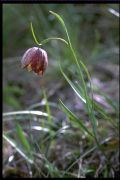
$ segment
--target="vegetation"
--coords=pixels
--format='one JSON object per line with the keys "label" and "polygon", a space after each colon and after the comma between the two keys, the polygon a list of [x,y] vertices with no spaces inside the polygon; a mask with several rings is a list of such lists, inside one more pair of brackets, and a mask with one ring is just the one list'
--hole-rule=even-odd
{"label": "vegetation", "polygon": [[[118,83],[118,74],[112,69],[104,67],[108,60],[112,62],[112,67],[116,67],[118,62],[118,17],[114,16],[116,23],[112,24],[113,20],[111,14],[107,12],[109,8],[113,8],[117,10],[118,6],[116,4],[110,5],[100,5],[99,7],[95,5],[87,6],[89,5],[53,5],[24,5],[25,10],[22,9],[23,5],[3,5],[3,29],[7,23],[9,29],[4,32],[4,47],[3,51],[4,57],[4,62],[3,83],[4,87],[3,92],[4,109],[3,118],[3,176],[6,177],[51,177],[65,178],[100,177],[118,177],[119,173],[119,162],[118,160],[119,152],[118,148],[119,144],[119,124],[118,120],[119,116],[118,96],[112,97],[112,94],[119,92],[111,86],[105,88],[113,82],[114,86]],[[20,68],[20,58],[16,57],[11,59],[7,58],[10,56],[18,56],[18,52],[24,52],[29,47],[37,46],[41,47],[47,51],[49,64],[43,77],[35,76],[32,72],[28,73]],[[10,50],[7,48],[8,42],[11,38],[9,35],[12,29],[16,30],[21,24],[22,28],[14,34],[15,38],[14,44],[11,45]],[[10,24],[11,16],[7,16],[12,12],[21,18],[14,26]],[[105,15],[107,24],[111,29],[106,38]],[[102,37],[97,27],[97,22],[103,31]],[[35,45],[32,40],[30,32],[32,34]],[[30,15],[31,9],[35,14]],[[114,26],[116,32],[111,30]],[[9,51],[14,47],[14,52]],[[107,89],[112,89],[111,94]],[[52,10],[48,14],[48,8]],[[84,39],[86,35],[89,40]],[[99,17],[102,21],[97,21]],[[97,63],[100,59],[102,63]],[[28,29],[25,28],[27,23]],[[81,24],[80,30],[78,25]],[[7,77],[6,72],[10,75]],[[16,10],[19,6],[19,11]],[[87,30],[89,33],[87,36]]]}

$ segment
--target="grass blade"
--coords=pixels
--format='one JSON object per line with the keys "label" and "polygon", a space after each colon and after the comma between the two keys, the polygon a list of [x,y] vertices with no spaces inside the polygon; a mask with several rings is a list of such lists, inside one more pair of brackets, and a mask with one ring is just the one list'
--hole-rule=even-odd
{"label": "grass blade", "polygon": [[34,115],[43,116],[47,117],[49,115],[46,113],[41,112],[43,111],[34,111],[30,110],[26,110],[24,111],[15,111],[11,112],[3,113],[3,117],[7,116],[11,116],[22,115],[26,114],[29,115]]}
{"label": "grass blade", "polygon": [[26,160],[31,164],[33,164],[34,163],[32,159],[25,154],[17,145],[13,140],[3,133],[3,138],[14,148],[15,148],[18,153]]}
{"label": "grass blade", "polygon": [[[66,80],[74,91],[79,98],[85,103],[86,103],[86,101],[82,96],[80,93],[80,91],[78,89],[66,75],[63,71],[61,65],[60,68],[61,72]],[[78,93],[78,91],[79,91],[79,92]]]}
{"label": "grass blade", "polygon": [[70,119],[71,120],[76,124],[80,126],[79,127],[84,131],[82,132],[87,132],[90,136],[94,137],[92,133],[87,129],[80,119],[76,117],[77,116],[73,114],[64,104],[60,99],[59,102],[60,100],[60,104],[63,110],[67,115]]}
{"label": "grass blade", "polygon": [[16,122],[16,127],[18,135],[19,138],[23,146],[25,151],[28,153],[29,153],[30,157],[31,155],[31,148],[29,143],[25,136],[21,126]]}
{"label": "grass blade", "polygon": [[[91,100],[90,102],[89,97],[87,91],[85,82],[82,71],[81,70],[80,63],[82,66],[82,67],[86,73],[89,80],[90,80],[90,76],[88,71],[86,67],[82,61],[81,60],[79,65],[79,63],[74,50],[72,46],[70,38],[65,24],[63,20],[58,14],[51,11],[49,12],[52,14],[59,20],[63,27],[66,33],[68,39],[69,45],[69,47],[73,55],[75,63],[76,63],[80,77],[82,81],[84,93],[85,98],[86,102],[86,108],[87,108],[90,119],[90,120],[93,130],[97,144],[99,143],[97,139],[97,124],[96,119],[94,114],[93,105],[93,100],[91,104]],[[90,82],[90,87],[91,85],[91,80]],[[91,90],[92,92],[92,87]]]}
{"label": "grass blade", "polygon": [[71,44],[68,32],[65,24],[62,18],[56,13],[52,11],[48,11],[55,16],[60,22],[63,27],[63,29],[65,30],[68,40],[70,46]]}
{"label": "grass blade", "polygon": [[45,101],[47,114],[48,114],[48,121],[50,124],[51,126],[52,124],[52,122],[50,109],[49,104],[47,98],[47,96],[44,90],[43,92]]}

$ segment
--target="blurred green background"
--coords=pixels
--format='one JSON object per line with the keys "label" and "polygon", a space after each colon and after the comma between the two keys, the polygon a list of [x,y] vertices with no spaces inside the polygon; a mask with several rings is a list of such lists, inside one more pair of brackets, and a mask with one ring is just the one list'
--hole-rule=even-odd
{"label": "blurred green background", "polygon": [[41,41],[49,37],[56,37],[67,38],[61,26],[57,20],[49,13],[49,9],[61,15],[65,22],[69,32],[73,46],[77,54],[81,56],[84,60],[87,65],[96,64],[100,62],[104,64],[112,62],[110,63],[118,64],[119,58],[119,18],[109,12],[109,8],[113,8],[114,10],[118,11],[119,7],[118,4],[3,4],[3,91],[4,111],[18,109],[26,108],[33,103],[39,101],[42,96],[42,88],[48,89],[48,93],[52,91],[55,83],[62,79],[58,65],[57,61],[59,57],[65,69],[66,67],[68,71],[75,71],[74,67],[72,67],[71,59],[71,55],[65,45],[60,42],[56,41],[52,41],[44,45],[44,49],[48,52],[49,62],[49,68],[47,69],[45,77],[41,79],[35,76],[31,73],[28,73],[24,70],[20,68],[21,66],[20,61],[23,54],[27,49],[36,45],[33,39],[30,28],[30,22],[32,21],[34,27],[35,33],[39,41]]}
{"label": "blurred green background", "polygon": [[[31,46],[35,45],[35,44],[31,35],[30,26],[30,21],[32,21],[35,28],[35,31],[39,40],[52,36],[64,36],[62,28],[59,24],[49,12],[49,10],[55,11],[63,17],[66,23],[69,32],[72,39],[72,43],[74,43],[74,46],[78,51],[81,50],[83,54],[88,57],[86,59],[90,57],[94,48],[98,48],[99,54],[103,53],[107,47],[108,53],[112,53],[110,50],[118,47],[118,18],[116,17],[107,10],[110,8],[112,8],[118,11],[118,4],[82,4],[84,5],[78,4],[4,4],[3,7],[3,53],[4,57],[12,57],[20,55],[25,49]],[[49,51],[51,51],[52,47],[51,48]]]}

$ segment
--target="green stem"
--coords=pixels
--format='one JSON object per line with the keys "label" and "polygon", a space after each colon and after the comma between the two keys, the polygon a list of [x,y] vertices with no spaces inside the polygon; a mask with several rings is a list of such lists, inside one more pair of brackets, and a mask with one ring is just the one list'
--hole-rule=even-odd
{"label": "green stem", "polygon": [[61,38],[55,37],[50,37],[52,38],[48,38],[42,41],[41,42],[40,44],[42,45],[50,41],[51,40],[59,40],[63,42],[68,45],[68,42],[65,40]]}
{"label": "green stem", "polygon": [[[89,98],[87,94],[87,91],[86,86],[82,72],[79,64],[75,53],[71,43],[69,35],[66,27],[64,23],[64,25],[67,36],[69,44],[69,46],[75,60],[77,66],[79,70],[80,75],[83,85],[85,94],[86,102],[86,106],[88,110],[88,113],[90,117],[92,125],[93,131],[95,135],[96,143],[99,144],[97,139],[97,135],[96,128],[94,128],[94,121],[96,124],[96,122],[95,118],[93,123],[93,119],[94,117],[93,113],[94,109],[93,111],[93,102],[92,105],[91,109],[90,106],[88,104]],[[80,61],[82,65],[84,70],[86,71],[88,78],[90,82],[90,85],[92,93],[92,97],[93,97],[93,93],[91,84],[89,72],[87,70],[84,64]],[[92,112],[92,116],[91,118],[91,114]]]}
{"label": "green stem", "polygon": [[[68,32],[65,24],[62,18],[57,14],[51,11],[50,12],[50,13],[57,17],[60,22],[62,25],[65,31],[67,36],[68,42],[61,38],[50,38],[43,40],[42,43],[38,42],[34,33],[33,27],[31,22],[31,29],[33,37],[36,43],[40,46],[41,46],[43,42],[43,44],[47,43],[50,40],[60,40],[67,44],[71,51],[75,60],[75,62],[79,70],[80,75],[82,82],[84,90],[84,95],[86,99],[86,106],[88,110],[88,113],[90,117],[93,130],[94,134],[95,134],[96,140],[97,141],[96,123],[96,121],[95,117],[93,113],[94,112],[93,107],[93,100],[91,106],[90,105],[89,97],[88,96],[86,86],[83,75],[81,70],[80,65],[77,59],[76,55],[72,46]],[[88,71],[85,65],[80,61],[81,64],[86,73],[89,80],[90,80],[90,76]],[[90,82],[90,87],[91,85],[91,80]],[[91,86],[91,90],[92,92],[92,88]],[[93,97],[93,92],[92,95]]]}
{"label": "green stem", "polygon": [[35,35],[33,28],[32,21],[30,24],[33,37],[37,45],[40,46],[41,45],[38,41]]}
{"label": "green stem", "polygon": [[31,21],[30,26],[31,26],[31,30],[33,37],[35,41],[38,46],[43,46],[41,45],[45,44],[51,40],[59,40],[63,42],[68,45],[68,42],[62,38],[54,37],[49,38],[45,39],[42,41],[40,42],[42,43],[39,43],[34,32],[33,26]]}

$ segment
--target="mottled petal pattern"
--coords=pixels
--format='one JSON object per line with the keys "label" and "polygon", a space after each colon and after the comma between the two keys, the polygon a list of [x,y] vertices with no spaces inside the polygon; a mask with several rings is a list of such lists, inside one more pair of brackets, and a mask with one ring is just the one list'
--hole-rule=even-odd
{"label": "mottled petal pattern", "polygon": [[36,47],[31,47],[33,48],[29,48],[24,54],[21,61],[22,67],[22,68],[26,68],[29,71],[33,71],[37,74],[39,75],[43,75],[43,74],[45,71],[48,65],[48,57],[46,51],[40,48]]}

